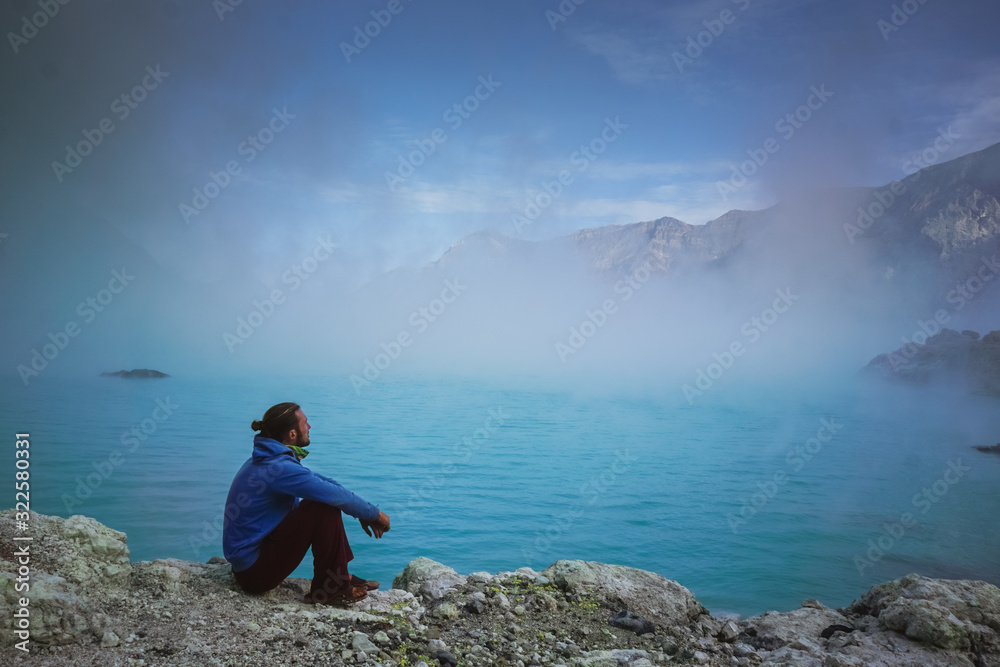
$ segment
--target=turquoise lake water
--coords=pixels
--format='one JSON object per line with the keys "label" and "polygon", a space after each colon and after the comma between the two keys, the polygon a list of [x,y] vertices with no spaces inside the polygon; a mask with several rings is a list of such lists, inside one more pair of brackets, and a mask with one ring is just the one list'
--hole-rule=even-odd
{"label": "turquoise lake water", "polygon": [[[852,380],[821,390],[798,386],[714,389],[692,407],[674,386],[602,382],[598,392],[533,379],[381,378],[358,397],[344,377],[270,378],[266,387],[253,379],[69,380],[42,377],[30,387],[7,388],[1,414],[5,432],[31,431],[31,509],[49,515],[85,514],[127,534],[133,561],[170,557],[203,561],[220,554],[222,508],[232,477],[251,451],[250,422],[272,404],[292,399],[302,404],[312,426],[309,465],[382,507],[393,520],[392,530],[380,542],[366,536],[352,519],[347,528],[355,554],[353,572],[388,583],[412,559],[423,554],[465,573],[545,567],[562,557],[612,562],[655,571],[688,587],[713,612],[757,613],[796,608],[806,597],[842,607],[874,584],[912,572],[939,577],[984,579],[1000,585],[1000,457],[978,453],[971,447],[1000,441],[1000,400],[981,398],[956,399],[908,389],[864,386]],[[132,427],[145,428],[144,440],[121,439]],[[295,574],[311,577],[311,557]],[[13,507],[12,489],[0,506]]]}

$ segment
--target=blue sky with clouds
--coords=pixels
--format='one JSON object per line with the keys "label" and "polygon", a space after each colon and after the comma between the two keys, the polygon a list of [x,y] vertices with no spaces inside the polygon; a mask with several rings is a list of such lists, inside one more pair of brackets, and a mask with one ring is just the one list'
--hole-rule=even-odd
{"label": "blue sky with clouds", "polygon": [[[535,240],[584,228],[672,216],[699,225],[733,208],[760,209],[793,192],[816,187],[883,184],[904,174],[904,162],[932,146],[940,129],[951,127],[951,140],[933,161],[948,160],[1000,141],[1000,59],[993,30],[1000,10],[992,1],[922,2],[723,0],[688,2],[557,0],[250,3],[164,1],[69,3],[25,41],[25,19],[41,11],[39,3],[17,0],[0,12],[7,38],[1,67],[5,82],[4,175],[8,242],[43,218],[57,226],[82,211],[113,226],[169,270],[194,281],[214,281],[308,247],[318,233],[329,233],[355,257],[356,282],[394,267],[430,262],[461,237],[486,227]],[[52,166],[106,117],[116,125],[73,172],[58,175]],[[169,73],[121,120],[112,112],[114,100],[142,82],[149,66]],[[718,185],[755,154],[768,159],[724,195]],[[213,180],[227,183],[196,216],[183,214]],[[514,226],[512,216],[525,213],[531,200],[547,204],[528,225]],[[550,204],[542,194],[562,173],[566,180]],[[610,120],[617,128],[610,143],[601,138]],[[778,120],[799,112],[792,132]],[[250,150],[245,142],[257,134],[261,148]],[[420,163],[410,175],[399,159]],[[235,162],[231,179],[218,175]],[[386,173],[401,176],[391,188]]]}

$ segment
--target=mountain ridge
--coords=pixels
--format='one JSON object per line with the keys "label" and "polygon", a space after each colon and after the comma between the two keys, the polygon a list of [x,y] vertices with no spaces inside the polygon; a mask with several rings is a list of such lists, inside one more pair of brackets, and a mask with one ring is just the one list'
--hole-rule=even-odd
{"label": "mountain ridge", "polygon": [[472,252],[488,264],[507,254],[564,245],[580,255],[597,273],[626,274],[647,261],[653,270],[669,275],[674,268],[711,267],[720,265],[744,247],[749,235],[766,233],[781,216],[818,200],[831,207],[845,242],[874,248],[880,260],[890,265],[906,266],[936,254],[941,264],[954,273],[971,263],[969,255],[981,251],[983,246],[1000,240],[1000,144],[925,168],[896,181],[873,187],[830,188],[802,194],[761,210],[733,209],[704,224],[691,224],[670,216],[650,220],[588,228],[550,239],[531,241],[512,237],[494,229],[482,229],[455,242],[437,259],[414,270],[446,268],[460,263]]}

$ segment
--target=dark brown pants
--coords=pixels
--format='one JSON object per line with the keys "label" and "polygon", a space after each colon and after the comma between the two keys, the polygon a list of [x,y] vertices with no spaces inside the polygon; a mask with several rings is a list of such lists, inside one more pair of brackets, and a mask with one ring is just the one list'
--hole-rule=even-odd
{"label": "dark brown pants", "polygon": [[322,603],[334,596],[350,592],[350,578],[347,565],[354,558],[344,528],[341,510],[324,503],[306,500],[302,502],[273,530],[262,541],[258,558],[251,567],[234,575],[239,586],[248,593],[260,594],[275,588],[300,564],[311,546],[313,551],[314,571],[309,598],[314,602]]}

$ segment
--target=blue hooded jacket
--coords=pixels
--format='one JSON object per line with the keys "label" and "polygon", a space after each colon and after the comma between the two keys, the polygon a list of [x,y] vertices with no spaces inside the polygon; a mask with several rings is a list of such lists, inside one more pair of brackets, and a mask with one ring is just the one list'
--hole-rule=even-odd
{"label": "blue hooded jacket", "polygon": [[254,437],[253,453],[236,474],[227,497],[223,531],[223,553],[235,572],[246,570],[257,560],[260,543],[298,504],[300,498],[322,502],[335,507],[356,518],[367,520],[378,519],[379,510],[332,479],[316,473],[302,465],[290,448],[271,438],[258,435]]}

